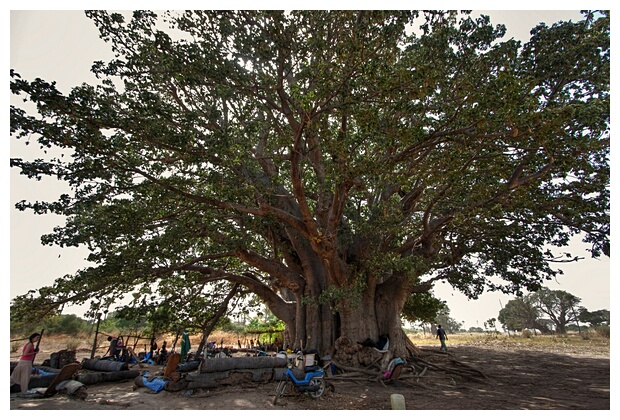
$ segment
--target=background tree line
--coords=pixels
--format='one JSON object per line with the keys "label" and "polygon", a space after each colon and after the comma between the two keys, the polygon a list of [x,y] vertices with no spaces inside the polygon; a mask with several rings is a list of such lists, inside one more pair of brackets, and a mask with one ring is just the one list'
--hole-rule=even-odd
{"label": "background tree line", "polygon": [[512,300],[500,311],[498,319],[506,331],[521,331],[525,329],[531,329],[546,333],[554,332],[562,334],[567,332],[569,326],[574,325],[579,331],[585,324],[593,327],[610,326],[610,312],[606,310],[591,311],[580,305],[581,299],[565,291],[559,290],[551,290],[545,287],[538,291]]}

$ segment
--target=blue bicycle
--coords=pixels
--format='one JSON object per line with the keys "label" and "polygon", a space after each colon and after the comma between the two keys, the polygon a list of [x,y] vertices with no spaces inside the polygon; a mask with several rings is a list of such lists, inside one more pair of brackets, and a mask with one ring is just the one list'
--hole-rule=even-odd
{"label": "blue bicycle", "polygon": [[[272,404],[276,405],[279,399],[286,394],[290,393],[294,390],[300,393],[305,393],[309,394],[311,398],[315,399],[319,398],[323,395],[326,386],[324,378],[324,372],[321,366],[317,366],[317,360],[313,360],[313,364],[308,366],[303,363],[303,369],[294,368],[294,361],[287,358],[288,364],[287,369],[283,377],[277,386],[275,396]],[[304,355],[299,352],[296,360],[304,360]]]}

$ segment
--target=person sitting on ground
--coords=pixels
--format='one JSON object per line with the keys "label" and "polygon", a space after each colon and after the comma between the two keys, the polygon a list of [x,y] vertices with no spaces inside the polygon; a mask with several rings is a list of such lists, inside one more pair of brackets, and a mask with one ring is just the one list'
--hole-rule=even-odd
{"label": "person sitting on ground", "polygon": [[104,355],[104,358],[108,353],[111,357],[115,358],[116,347],[118,339],[114,337],[110,336],[109,335],[107,339],[109,343],[109,347],[108,349]]}
{"label": "person sitting on ground", "polygon": [[124,349],[124,342],[122,336],[118,336],[115,346],[113,355],[116,360],[120,359]]}
{"label": "person sitting on ground", "polygon": [[167,358],[167,348],[166,350],[167,342],[165,341],[163,341],[163,343],[159,353],[159,355],[156,362],[159,365],[163,365],[165,362]]}

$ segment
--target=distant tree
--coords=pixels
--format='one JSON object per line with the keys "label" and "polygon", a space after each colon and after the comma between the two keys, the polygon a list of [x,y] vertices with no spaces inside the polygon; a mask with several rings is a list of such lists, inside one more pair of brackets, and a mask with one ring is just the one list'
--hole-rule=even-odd
{"label": "distant tree", "polygon": [[11,335],[21,334],[28,335],[33,332],[45,329],[46,334],[57,334],[74,335],[90,331],[91,326],[87,321],[76,315],[72,314],[65,314],[63,315],[52,315],[44,317],[36,322],[24,322],[13,316],[10,319],[10,331]]}
{"label": "distant tree", "polygon": [[468,330],[468,332],[473,332],[480,333],[484,332],[484,329],[480,327],[470,327]]}
{"label": "distant tree", "polygon": [[41,330],[42,321],[37,322],[30,319],[25,319],[19,316],[13,305],[11,305],[10,310],[10,332],[11,336],[21,335],[26,336],[37,330]]}
{"label": "distant tree", "polygon": [[539,320],[539,310],[526,298],[521,297],[509,301],[499,312],[498,319],[504,329],[511,331],[521,331],[529,328],[545,332],[549,331],[546,325]]}
{"label": "distant tree", "polygon": [[580,322],[587,323],[594,327],[603,325],[610,326],[610,310],[600,310],[589,312],[585,307],[581,307],[578,314],[578,319]]}
{"label": "distant tree", "polygon": [[495,331],[496,331],[496,325],[497,319],[495,318],[491,318],[486,321],[485,321],[484,325],[486,329],[491,329]]}
{"label": "distant tree", "polygon": [[577,332],[581,333],[583,328],[576,324],[569,324],[567,325],[566,326],[566,331],[569,332]]}
{"label": "distant tree", "polygon": [[559,290],[551,290],[543,286],[539,291],[530,294],[529,298],[531,302],[539,311],[550,319],[555,327],[555,331],[561,334],[566,333],[566,325],[570,322],[575,322],[579,320],[577,315],[578,305],[581,301],[581,299],[565,291]]}
{"label": "distant tree", "polygon": [[244,331],[245,325],[234,321],[230,316],[225,316],[221,318],[216,324],[213,330],[224,331],[234,333],[239,333]]}
{"label": "distant tree", "polygon": [[90,325],[85,320],[78,316],[73,314],[66,314],[53,317],[47,320],[42,324],[48,333],[53,333],[73,335],[86,332],[90,329]]}
{"label": "distant tree", "polygon": [[141,332],[149,327],[148,322],[144,319],[138,318],[131,316],[126,316],[121,312],[112,311],[106,314],[105,318],[101,322],[99,331],[111,334],[117,333],[121,335],[126,335],[130,333]]}

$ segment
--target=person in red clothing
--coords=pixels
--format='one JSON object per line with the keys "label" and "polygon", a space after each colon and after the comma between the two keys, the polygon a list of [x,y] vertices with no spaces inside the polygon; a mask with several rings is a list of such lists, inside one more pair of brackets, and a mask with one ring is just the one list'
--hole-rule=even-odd
{"label": "person in red clothing", "polygon": [[35,356],[39,349],[35,348],[35,343],[40,336],[40,333],[34,333],[30,335],[28,342],[23,346],[22,355],[17,365],[13,371],[10,378],[11,380],[11,385],[16,384],[20,384],[20,391],[23,393],[27,391],[29,386],[29,382],[32,374],[33,362]]}

